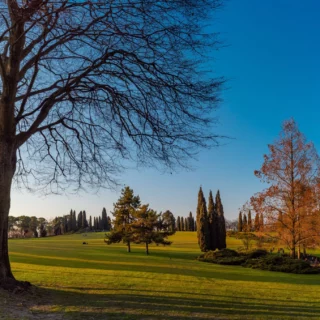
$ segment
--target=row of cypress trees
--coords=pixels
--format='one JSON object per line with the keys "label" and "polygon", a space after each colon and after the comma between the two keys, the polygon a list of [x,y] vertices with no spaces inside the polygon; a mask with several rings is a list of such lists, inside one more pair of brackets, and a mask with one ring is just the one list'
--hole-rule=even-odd
{"label": "row of cypress trees", "polygon": [[196,231],[196,222],[192,214],[192,212],[190,212],[188,217],[183,217],[178,216],[176,222],[176,230],[179,231]]}
{"label": "row of cypress trees", "polygon": [[200,249],[204,252],[209,250],[213,250],[226,248],[226,230],[225,223],[224,212],[219,190],[217,192],[216,197],[214,203],[212,192],[210,189],[208,204],[208,209],[203,193],[201,186],[198,195],[197,215],[196,218],[197,230],[198,242]]}
{"label": "row of cypress trees", "polygon": [[258,214],[258,212],[255,216],[254,223],[251,216],[251,210],[248,211],[248,217],[245,213],[239,212],[238,225],[238,231],[241,232],[261,231],[263,231],[264,225],[264,218],[262,213]]}

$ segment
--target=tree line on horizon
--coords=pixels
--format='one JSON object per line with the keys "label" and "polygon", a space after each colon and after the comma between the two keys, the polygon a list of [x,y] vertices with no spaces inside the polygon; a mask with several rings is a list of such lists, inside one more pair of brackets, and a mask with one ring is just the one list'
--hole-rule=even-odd
{"label": "tree line on horizon", "polygon": [[198,242],[201,251],[205,252],[211,250],[213,251],[217,249],[220,250],[226,248],[226,228],[225,223],[224,212],[219,190],[217,192],[214,203],[212,191],[209,192],[208,207],[207,207],[205,198],[203,194],[201,186],[198,193],[198,200],[196,221]]}
{"label": "tree line on horizon", "polygon": [[107,211],[103,207],[101,216],[95,218],[90,215],[88,220],[87,215],[85,210],[80,211],[77,215],[75,210],[71,210],[69,215],[58,216],[53,219],[46,219],[42,217],[38,218],[34,216],[28,216],[24,215],[16,217],[9,216],[8,229],[8,235],[10,238],[31,237],[39,238],[38,237],[54,236],[71,233],[78,232],[108,231],[112,229],[111,218],[107,215]]}

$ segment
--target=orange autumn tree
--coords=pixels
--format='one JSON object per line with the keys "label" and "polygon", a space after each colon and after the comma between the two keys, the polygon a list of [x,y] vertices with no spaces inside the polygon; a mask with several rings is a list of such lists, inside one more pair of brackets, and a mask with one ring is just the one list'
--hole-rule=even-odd
{"label": "orange autumn tree", "polygon": [[316,226],[319,221],[319,207],[317,204],[317,178],[319,171],[319,159],[316,150],[311,142],[306,142],[306,138],[299,130],[295,121],[291,119],[283,123],[282,130],[279,137],[274,144],[268,146],[270,153],[264,156],[264,162],[260,170],[255,171],[255,175],[263,181],[270,185],[268,188],[252,197],[251,203],[257,213],[263,213],[270,230],[274,231],[277,238],[286,245],[290,249],[291,257],[295,258],[298,249],[298,257],[300,257],[300,248],[314,242],[318,236],[319,231]]}

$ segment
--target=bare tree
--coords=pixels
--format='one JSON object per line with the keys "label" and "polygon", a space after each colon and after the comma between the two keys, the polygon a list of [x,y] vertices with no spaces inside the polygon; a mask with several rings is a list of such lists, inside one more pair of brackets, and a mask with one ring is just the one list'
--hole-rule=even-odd
{"label": "bare tree", "polygon": [[201,148],[218,143],[218,136],[209,132],[208,126],[215,121],[212,112],[219,100],[218,95],[223,80],[203,72],[202,62],[208,49],[217,47],[216,34],[204,34],[204,23],[220,5],[220,0],[111,0],[107,1],[27,0],[3,0],[0,4],[0,229],[0,280],[14,278],[11,272],[8,256],[7,235],[11,185],[14,177],[18,185],[39,186],[46,193],[64,191],[72,186],[77,189],[89,184],[97,187],[116,183],[115,176],[126,159],[134,160],[140,165],[154,165],[159,164],[171,169],[182,165]]}
{"label": "bare tree", "polygon": [[270,230],[273,231],[273,237],[282,241],[290,250],[292,258],[296,258],[296,249],[298,249],[298,258],[300,258],[300,246],[306,245],[312,241],[319,238],[319,233],[318,228],[320,216],[318,198],[319,157],[312,142],[307,142],[305,137],[299,130],[297,125],[293,119],[284,122],[280,136],[274,143],[268,146],[270,153],[264,156],[264,162],[260,170],[255,170],[255,175],[261,180],[270,184],[268,188],[252,197],[251,202],[256,212],[259,213],[263,212]]}

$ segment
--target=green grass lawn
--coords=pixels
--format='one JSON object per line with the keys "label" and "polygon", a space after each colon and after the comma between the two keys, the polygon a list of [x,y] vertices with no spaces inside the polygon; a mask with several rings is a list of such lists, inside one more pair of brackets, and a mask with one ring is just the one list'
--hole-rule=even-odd
{"label": "green grass lawn", "polygon": [[[132,253],[128,254],[124,245],[106,245],[103,241],[103,233],[94,233],[87,236],[77,235],[62,236],[39,239],[24,239],[10,240],[10,256],[14,273],[17,279],[29,281],[38,287],[33,295],[13,297],[5,293],[1,293],[2,297],[0,305],[0,319],[104,319],[140,319],[144,320],[169,319],[279,319],[320,319],[320,275],[296,275],[255,270],[239,267],[215,265],[196,261],[195,258],[200,254],[196,240],[196,233],[188,232],[179,232],[172,237],[172,247],[162,247],[150,246],[150,256],[145,255],[143,246],[132,246]],[[227,246],[234,248],[241,245],[240,241],[229,237]],[[14,310],[22,310],[20,318]],[[87,241],[89,245],[82,245],[82,241]]]}

